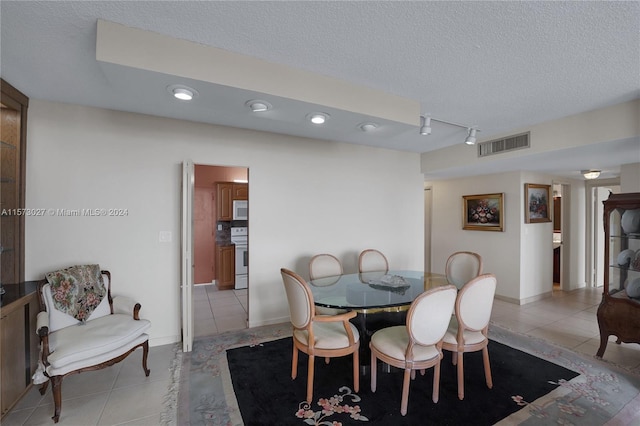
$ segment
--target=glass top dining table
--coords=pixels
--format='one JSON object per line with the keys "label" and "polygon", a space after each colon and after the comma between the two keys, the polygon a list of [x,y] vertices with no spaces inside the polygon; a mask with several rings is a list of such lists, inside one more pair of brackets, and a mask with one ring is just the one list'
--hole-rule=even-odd
{"label": "glass top dining table", "polygon": [[425,291],[438,286],[448,285],[445,275],[421,271],[401,270],[391,270],[386,272],[374,272],[347,274],[316,279],[309,282],[316,306],[332,308],[353,310],[360,313],[372,313],[382,311],[394,311],[406,310],[417,296]]}

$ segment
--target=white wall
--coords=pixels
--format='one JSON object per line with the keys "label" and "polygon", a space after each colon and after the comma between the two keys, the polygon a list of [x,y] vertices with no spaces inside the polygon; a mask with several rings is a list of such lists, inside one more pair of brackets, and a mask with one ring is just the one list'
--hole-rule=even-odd
{"label": "white wall", "polygon": [[[383,250],[394,268],[421,269],[423,265],[424,199],[419,154],[408,153],[326,141],[313,140],[43,101],[31,100],[29,109],[26,207],[54,209],[128,208],[128,215],[120,217],[72,217],[49,214],[43,217],[26,217],[26,280],[41,279],[46,272],[75,264],[96,262],[113,273],[113,292],[130,296],[142,303],[142,315],[152,321],[151,345],[178,341],[180,333],[180,185],[182,160],[189,158],[200,164],[249,167],[250,196],[249,247],[250,254],[249,307],[250,326],[289,320],[279,269],[283,266],[306,275],[309,256],[321,252],[332,252],[343,260],[347,272],[355,272],[358,251],[371,247]],[[159,243],[159,231],[171,231],[173,238],[170,243]]]}
{"label": "white wall", "polygon": [[[467,250],[479,253],[483,258],[483,272],[496,274],[498,282],[496,294],[507,299],[520,299],[520,224],[518,220],[522,211],[522,204],[519,173],[504,173],[491,175],[431,182],[433,196],[432,209],[432,230],[431,259],[432,271],[443,273],[448,256],[454,252]],[[466,230],[462,230],[462,196],[467,195],[492,194],[495,193],[504,193],[504,209],[507,214],[504,219],[504,232]],[[549,236],[550,242],[552,237],[551,230]]]}
{"label": "white wall", "polygon": [[640,192],[640,163],[632,163],[630,164],[626,164],[621,166],[621,177],[620,182],[621,192],[626,193]]}
{"label": "white wall", "polygon": [[[433,222],[431,259],[433,271],[443,273],[447,257],[455,251],[466,250],[477,252],[483,257],[483,272],[496,274],[498,281],[496,295],[500,299],[522,304],[534,301],[551,293],[553,280],[553,222],[533,223],[524,223],[524,183],[531,183],[552,185],[552,176],[534,173],[511,172],[504,173],[430,182],[433,194],[432,217]],[[570,200],[571,220],[566,234],[568,242],[566,265],[570,289],[585,286],[585,213],[584,184],[579,181],[567,180],[572,190],[566,197]],[[504,193],[504,232],[462,230],[462,196],[467,195]]]}

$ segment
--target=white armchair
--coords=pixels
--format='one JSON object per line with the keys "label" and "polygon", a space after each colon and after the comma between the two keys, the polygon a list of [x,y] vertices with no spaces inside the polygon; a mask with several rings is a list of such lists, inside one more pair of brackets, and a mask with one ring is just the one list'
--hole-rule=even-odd
{"label": "white armchair", "polygon": [[147,367],[148,345],[148,336],[147,331],[150,327],[150,321],[139,318],[140,304],[124,296],[112,297],[110,292],[111,276],[109,271],[100,271],[106,292],[103,298],[86,319],[80,320],[59,309],[59,301],[54,300],[51,285],[46,279],[41,281],[38,287],[40,302],[40,311],[37,316],[36,331],[40,339],[41,360],[38,370],[33,378],[34,384],[40,384],[40,392],[43,396],[50,380],[54,401],[54,414],[52,418],[56,424],[60,418],[62,395],[61,385],[64,377],[77,373],[105,368],[121,361],[139,347],[143,348],[142,365],[145,375],[149,377],[150,371]]}

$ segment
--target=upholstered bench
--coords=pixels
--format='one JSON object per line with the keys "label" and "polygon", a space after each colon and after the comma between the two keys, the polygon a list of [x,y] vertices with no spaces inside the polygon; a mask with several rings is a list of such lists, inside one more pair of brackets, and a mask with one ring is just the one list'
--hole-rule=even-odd
{"label": "upholstered bench", "polygon": [[142,365],[146,376],[151,373],[147,366],[148,346],[148,336],[147,331],[150,327],[150,321],[138,318],[141,305],[126,297],[120,296],[112,298],[110,290],[111,276],[108,271],[100,271],[106,293],[98,305],[93,309],[88,317],[80,320],[60,310],[55,298],[61,299],[59,290],[54,294],[51,283],[46,279],[40,282],[38,289],[40,298],[40,311],[37,317],[37,332],[41,341],[41,362],[33,380],[35,384],[40,384],[40,393],[44,395],[48,384],[51,380],[55,407],[53,419],[56,424],[60,417],[62,396],[61,391],[62,380],[66,375],[105,368],[123,360],[138,347],[143,347]]}

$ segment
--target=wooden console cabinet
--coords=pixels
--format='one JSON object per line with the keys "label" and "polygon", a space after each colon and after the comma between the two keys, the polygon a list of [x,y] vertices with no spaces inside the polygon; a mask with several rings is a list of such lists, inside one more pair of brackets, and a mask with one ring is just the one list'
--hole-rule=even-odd
{"label": "wooden console cabinet", "polygon": [[613,335],[617,337],[616,343],[640,343],[640,298],[632,288],[640,285],[640,193],[628,193],[624,194],[612,194],[604,203],[605,258],[603,296],[597,312],[597,316],[600,332],[600,346],[595,357],[602,358],[606,349],[609,336]]}
{"label": "wooden console cabinet", "polygon": [[0,319],[0,372],[1,390],[0,397],[1,415],[4,416],[30,388],[32,375],[37,367],[38,349],[38,339],[35,331],[37,314],[39,310],[37,297],[34,284],[28,294],[24,294],[24,284],[10,284],[5,286],[7,293],[3,296]]}

